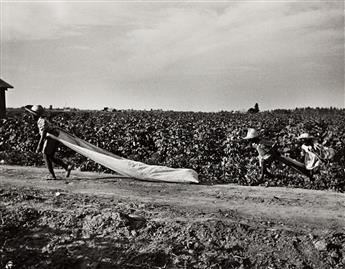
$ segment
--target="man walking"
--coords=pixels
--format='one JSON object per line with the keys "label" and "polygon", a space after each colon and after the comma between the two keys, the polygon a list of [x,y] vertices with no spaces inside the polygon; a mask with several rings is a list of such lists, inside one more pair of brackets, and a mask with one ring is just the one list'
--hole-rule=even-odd
{"label": "man walking", "polygon": [[35,105],[31,107],[25,107],[26,110],[31,113],[37,123],[40,135],[40,139],[36,151],[36,153],[42,152],[45,162],[50,173],[50,177],[47,178],[47,180],[56,180],[55,173],[53,167],[53,163],[62,166],[66,171],[66,177],[69,177],[70,173],[73,168],[72,165],[68,165],[60,159],[58,159],[55,155],[57,149],[60,142],[46,135],[50,133],[58,137],[59,133],[59,129],[52,125],[45,116],[45,112],[44,108],[40,105]]}

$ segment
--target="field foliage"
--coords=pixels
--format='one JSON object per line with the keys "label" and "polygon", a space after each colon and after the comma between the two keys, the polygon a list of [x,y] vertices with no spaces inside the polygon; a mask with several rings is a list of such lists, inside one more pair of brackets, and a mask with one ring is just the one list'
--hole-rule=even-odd
{"label": "field foliage", "polygon": [[[320,142],[335,149],[337,155],[330,163],[324,163],[312,182],[305,177],[279,163],[274,163],[273,170],[276,177],[267,181],[266,186],[288,186],[318,189],[330,189],[343,192],[345,188],[345,110],[333,109],[307,109],[279,110],[249,114],[234,112],[220,112],[214,113],[159,111],[117,111],[113,112],[91,111],[51,112],[50,117],[52,122],[83,139],[93,144],[124,157],[150,164],[192,168],[198,172],[201,182],[209,184],[218,183],[236,183],[246,185],[252,184],[259,172],[257,154],[242,138],[246,133],[248,127],[256,128],[267,138],[278,143],[280,152],[301,161],[300,146],[296,138],[301,132],[308,132],[316,136]],[[0,119],[0,160],[7,164],[30,165],[43,165],[43,158],[34,152],[39,139],[37,126],[33,119],[21,110],[10,110],[7,119]],[[61,146],[59,154],[68,158],[81,170],[110,172],[105,168]]]}

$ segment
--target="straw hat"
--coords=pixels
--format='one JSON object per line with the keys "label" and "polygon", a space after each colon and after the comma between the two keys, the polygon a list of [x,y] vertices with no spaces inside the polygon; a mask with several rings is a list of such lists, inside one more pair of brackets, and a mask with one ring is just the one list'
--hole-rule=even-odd
{"label": "straw hat", "polygon": [[242,138],[245,139],[252,139],[258,137],[259,137],[259,135],[257,131],[253,128],[248,128],[248,131],[246,137]]}
{"label": "straw hat", "polygon": [[26,106],[24,107],[26,111],[27,111],[32,114],[36,116],[40,116],[44,114],[45,110],[44,109],[41,105],[32,105],[34,106],[29,107],[31,106]]}
{"label": "straw hat", "polygon": [[308,133],[304,133],[300,134],[297,138],[298,140],[305,139],[312,139],[316,138],[312,136]]}

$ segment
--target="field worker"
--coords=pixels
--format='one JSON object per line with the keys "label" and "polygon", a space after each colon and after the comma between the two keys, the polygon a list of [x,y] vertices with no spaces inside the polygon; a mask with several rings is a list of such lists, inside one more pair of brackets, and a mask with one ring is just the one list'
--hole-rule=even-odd
{"label": "field worker", "polygon": [[42,152],[48,169],[52,177],[48,177],[47,180],[56,180],[56,178],[53,167],[53,163],[62,166],[66,171],[66,177],[69,177],[72,169],[73,169],[73,165],[68,165],[61,160],[55,157],[55,153],[58,147],[59,142],[48,136],[47,135],[48,133],[57,136],[59,135],[59,130],[50,123],[45,116],[45,112],[44,108],[40,105],[35,105],[30,108],[29,107],[25,107],[26,110],[32,114],[34,118],[37,123],[40,135],[40,139],[36,151],[36,153]]}
{"label": "field worker", "polygon": [[302,133],[297,139],[302,143],[301,148],[301,156],[304,157],[304,162],[306,169],[310,171],[315,169],[320,166],[321,162],[321,160],[317,154],[317,143],[315,142],[315,138],[307,133]]}
{"label": "field worker", "polygon": [[301,148],[301,154],[303,158],[304,156],[304,163],[307,170],[312,174],[312,171],[314,171],[319,167],[323,160],[324,161],[329,160],[333,158],[335,154],[334,150],[331,148],[326,147],[318,143],[316,139],[314,137],[307,133],[302,133],[297,139],[302,143]]}
{"label": "field worker", "polygon": [[279,155],[278,151],[276,149],[276,144],[270,141],[261,138],[256,130],[252,128],[249,128],[246,137],[244,137],[244,139],[250,142],[252,146],[256,149],[259,155],[258,157],[259,159],[259,163],[261,172],[258,184],[262,182],[264,179],[265,175],[270,176],[268,177],[273,177],[273,175],[269,172],[267,168],[271,165],[273,161],[278,159]]}

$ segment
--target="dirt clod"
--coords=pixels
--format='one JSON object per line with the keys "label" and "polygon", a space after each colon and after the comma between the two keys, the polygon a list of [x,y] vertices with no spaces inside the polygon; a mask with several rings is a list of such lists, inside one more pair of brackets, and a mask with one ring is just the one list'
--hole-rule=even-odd
{"label": "dirt clod", "polygon": [[324,240],[319,240],[315,242],[314,243],[315,248],[320,251],[324,251],[327,250],[327,244],[326,240],[322,239]]}

